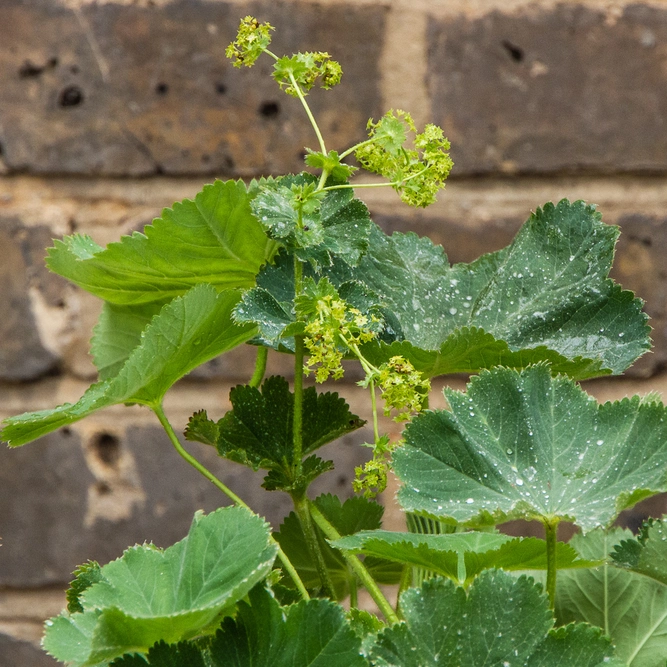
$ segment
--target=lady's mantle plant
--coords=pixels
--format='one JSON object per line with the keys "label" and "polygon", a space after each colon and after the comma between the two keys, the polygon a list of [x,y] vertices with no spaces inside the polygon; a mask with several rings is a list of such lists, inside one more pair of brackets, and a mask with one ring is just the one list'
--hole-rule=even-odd
{"label": "lady's mantle plant", "polygon": [[[177,203],[149,227],[103,249],[86,236],[68,236],[49,250],[48,267],[106,301],[91,344],[100,378],[77,403],[8,419],[1,436],[12,446],[19,446],[114,403],[139,403],[155,413],[177,451],[234,502],[233,506],[195,517],[188,536],[168,549],[137,545],[109,564],[86,563],[75,572],[65,612],[48,622],[43,647],[68,665],[296,666],[397,665],[664,666],[667,660],[667,528],[659,521],[647,524],[638,538],[612,526],[620,511],[667,487],[667,427],[664,405],[654,396],[598,405],[575,381],[623,371],[650,347],[641,302],[608,278],[618,232],[584,202],[548,204],[531,215],[509,247],[467,264],[449,265],[443,249],[411,233],[386,235],[374,224],[348,181],[357,169],[343,161],[353,155],[362,169],[381,175],[407,205],[426,206],[435,200],[452,166],[442,129],[430,124],[420,131],[405,111],[391,111],[368,124],[368,139],[339,153],[327,147],[305,98],[316,84],[328,89],[339,82],[342,68],[324,52],[278,57],[269,50],[271,26],[247,17],[227,53],[237,66],[251,66],[259,56],[274,58],[274,78],[286,94],[299,98],[317,136],[317,148],[306,152],[310,172],[244,183],[215,181],[193,199]],[[219,455],[265,473],[265,489],[290,493],[295,509],[276,534],[181,444],[161,405],[170,386],[197,366],[244,343],[257,345],[257,369],[248,384],[231,389],[232,409],[216,421],[202,411],[190,418],[185,438],[215,447]],[[319,447],[364,424],[338,395],[304,387],[304,376],[319,382],[343,376],[342,359],[357,359],[363,371],[373,422],[373,457],[355,473],[356,497],[343,503],[333,496],[307,497],[309,484],[334,466],[317,455]],[[372,499],[384,486],[391,466],[403,484],[398,496],[413,533],[381,531],[382,507]],[[467,392],[446,391],[449,410],[427,410],[431,378],[450,373],[473,374]],[[498,523],[518,518],[542,521],[547,539],[509,537],[495,530]],[[294,387],[281,377],[263,378],[268,350],[294,355]],[[392,442],[378,427],[378,395],[386,413],[408,422],[401,443]],[[367,588],[380,610],[378,617],[356,609],[359,586]],[[566,519],[582,529],[569,544],[557,541],[557,526]],[[392,607],[377,584],[399,583],[400,601]],[[349,611],[339,602],[349,596]]]}

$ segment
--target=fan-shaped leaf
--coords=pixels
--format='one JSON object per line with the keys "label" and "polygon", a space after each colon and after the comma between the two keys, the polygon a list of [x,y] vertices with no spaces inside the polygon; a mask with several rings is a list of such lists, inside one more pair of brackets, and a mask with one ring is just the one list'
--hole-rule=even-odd
{"label": "fan-shaped leaf", "polygon": [[518,580],[500,571],[483,572],[473,583],[468,594],[448,580],[430,579],[419,589],[410,589],[401,596],[401,609],[406,621],[381,631],[371,653],[372,662],[379,667],[427,667],[450,664],[459,667],[478,667],[482,665],[558,666],[596,667],[612,654],[611,644],[598,629],[574,625],[552,631],[553,619],[546,597],[531,579],[522,576]]}
{"label": "fan-shaped leaf", "polygon": [[548,367],[540,365],[517,371],[500,368],[484,372],[469,383],[467,393],[445,390],[452,411],[431,411],[417,417],[405,430],[405,446],[394,451],[395,471],[404,484],[398,498],[405,509],[464,522],[500,522],[509,518],[545,519],[556,517],[572,520],[586,530],[612,523],[617,513],[641,499],[667,488],[667,423],[665,406],[657,402],[636,397],[600,406],[573,382],[565,377],[552,378]]}
{"label": "fan-shaped leaf", "polygon": [[164,211],[143,233],[136,232],[103,249],[87,237],[75,236],[57,242],[50,251],[47,263],[50,269],[107,301],[118,304],[138,304],[156,301],[162,303],[181,295],[200,283],[213,284],[218,291],[252,286],[261,265],[274,254],[276,243],[268,239],[250,209],[250,195],[241,181],[218,181],[206,187],[192,200],[185,200]]}
{"label": "fan-shaped leaf", "polygon": [[158,641],[173,643],[214,630],[224,611],[229,610],[269,573],[278,548],[271,543],[268,526],[262,519],[242,508],[232,507],[218,510],[206,516],[196,515],[187,537],[164,551],[150,545],[136,546],[127,550],[121,558],[102,567],[100,580],[86,589],[78,598],[85,612],[71,614],[65,613],[52,621],[46,632],[43,646],[57,659],[77,665],[94,665],[131,652],[145,653]]}
{"label": "fan-shaped leaf", "polygon": [[54,409],[30,413],[7,419],[0,437],[12,446],[22,445],[60,427],[74,422],[99,409],[119,403],[132,402],[154,405],[159,403],[168,389],[179,379],[204,362],[250,339],[256,330],[250,325],[237,325],[232,320],[231,313],[239,298],[238,293],[231,291],[218,293],[209,285],[200,285],[165,306],[142,334],[140,345],[135,348],[116,376],[91,386],[76,404],[65,404]]}
{"label": "fan-shaped leaf", "polygon": [[663,521],[651,521],[643,526],[640,534],[637,539],[626,540],[617,545],[611,556],[615,565],[652,578],[667,586],[667,527]]}

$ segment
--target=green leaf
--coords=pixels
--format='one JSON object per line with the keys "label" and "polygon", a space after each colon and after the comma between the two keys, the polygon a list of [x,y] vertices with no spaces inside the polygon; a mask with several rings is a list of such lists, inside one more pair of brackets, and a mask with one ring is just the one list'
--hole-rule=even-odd
{"label": "green leaf", "polygon": [[270,236],[278,240],[294,253],[300,260],[311,262],[315,267],[331,265],[334,256],[342,260],[349,266],[355,266],[366,249],[373,224],[366,207],[361,201],[354,198],[352,189],[341,189],[315,193],[317,178],[305,173],[297,176],[288,176],[265,182],[251,204],[254,213]]}
{"label": "green leaf", "polygon": [[255,331],[250,325],[239,326],[232,321],[231,313],[239,298],[238,293],[231,291],[218,293],[209,285],[200,285],[165,306],[141,335],[141,345],[134,349],[118,374],[90,387],[76,404],[65,404],[54,409],[24,414],[5,420],[6,425],[0,436],[12,446],[22,445],[60,427],[74,422],[97,410],[114,404],[130,402],[152,405],[159,404],[167,390],[179,379],[204,362],[250,339]]}
{"label": "green leaf", "polygon": [[238,613],[235,619],[226,618],[210,647],[211,667],[294,667],[304,665],[315,667],[361,667],[368,663],[360,654],[360,640],[350,627],[340,606],[326,600],[303,601],[282,610],[273,597],[264,589],[257,587],[249,595],[249,604],[242,602],[238,605]]}
{"label": "green leaf", "polygon": [[[431,365],[437,370],[437,355],[451,354],[462,347],[471,347],[478,365],[475,369],[466,360],[460,369],[453,363],[444,365],[447,372],[478,370],[485,367],[486,345],[480,345],[479,329],[506,343],[510,352],[532,350],[530,363],[537,361],[536,355],[547,348],[553,352],[542,358],[552,361],[555,351],[564,370],[578,378],[602,374],[599,364],[615,373],[620,373],[649,348],[647,318],[641,311],[641,302],[608,279],[618,229],[603,224],[594,208],[583,203],[563,200],[557,205],[547,204],[529,218],[510,246],[498,252],[483,256],[471,264],[449,265],[442,249],[413,234],[397,234],[387,237],[376,229],[370,238],[370,247],[354,275],[383,298],[400,323],[405,340],[422,350],[433,350]],[[488,338],[490,362],[495,362],[499,352],[498,345]],[[475,339],[469,341],[465,331],[452,338],[455,331],[466,326]],[[517,363],[505,349],[503,362]],[[338,279],[347,279],[345,271]]]}
{"label": "green leaf", "polygon": [[667,488],[667,421],[663,404],[638,397],[600,406],[571,380],[561,376],[552,379],[548,366],[538,365],[520,372],[502,368],[486,371],[469,383],[467,393],[445,390],[451,411],[430,411],[415,418],[404,433],[406,445],[393,452],[395,471],[404,485],[399,494],[399,502],[408,510],[462,522],[498,523],[515,518],[544,520],[556,517],[578,523],[585,531],[611,524],[619,512],[643,498]]}
{"label": "green leaf", "polygon": [[[500,571],[483,572],[473,583],[467,594],[448,580],[430,579],[419,589],[410,589],[401,596],[401,609],[406,621],[381,631],[376,644],[371,650],[371,657],[377,667],[430,667],[442,664],[460,667],[478,667],[482,665],[562,666],[595,667],[611,655],[611,645],[598,629],[571,625],[552,632],[553,620],[546,597],[530,578],[523,576],[517,579]],[[558,660],[564,656],[576,657],[576,662]]]}
{"label": "green leaf", "polygon": [[164,211],[143,233],[136,232],[103,249],[86,237],[78,236],[66,237],[50,250],[47,263],[50,269],[109,302],[124,305],[158,302],[163,303],[183,294],[193,287],[202,283],[212,284],[218,291],[251,287],[262,264],[272,257],[276,244],[268,239],[249,208],[250,195],[241,181],[217,181],[207,186],[192,200],[187,199]]}
{"label": "green leaf", "polygon": [[127,550],[120,559],[111,562],[101,569],[101,580],[86,589],[79,598],[85,613],[64,614],[53,620],[45,634],[44,647],[56,658],[78,666],[98,664],[132,652],[146,653],[158,640],[173,643],[214,630],[223,614],[227,612],[270,572],[278,548],[271,543],[268,525],[259,517],[241,507],[221,508],[205,517],[197,513],[187,537],[164,551],[150,545],[136,546]]}
{"label": "green leaf", "polygon": [[[584,621],[600,627],[611,637],[622,664],[631,667],[664,667],[667,661],[667,586],[650,577],[635,573],[609,564],[592,570],[571,571],[559,573],[556,594],[556,614],[559,624],[574,621]],[[600,529],[583,536],[575,535],[570,542],[583,558],[595,559],[606,558],[617,546],[621,551],[632,536],[628,530],[616,529],[607,532]]]}
{"label": "green leaf", "polygon": [[346,182],[353,174],[357,168],[341,162],[338,152],[331,150],[326,156],[322,153],[306,149],[307,154],[305,160],[306,164],[311,167],[322,170],[326,169],[333,179],[337,181]]}
{"label": "green leaf", "polygon": [[[201,414],[195,415],[186,432],[187,439],[201,440],[209,444],[212,436],[217,435],[215,442],[220,455],[257,470],[261,468],[280,473],[288,485],[300,481],[293,478],[293,429],[294,395],[290,392],[288,382],[280,376],[273,376],[264,381],[260,390],[248,385],[234,387],[229,394],[233,408],[216,424],[205,422]],[[303,414],[302,451],[304,456],[333,440],[362,426],[365,422],[351,413],[345,400],[334,393],[318,394],[313,386],[303,391]],[[318,465],[311,468],[311,472],[324,470]]]}
{"label": "green leaf", "polygon": [[663,521],[655,521],[651,520],[643,526],[638,539],[626,540],[615,546],[615,551],[610,555],[615,565],[652,578],[667,586],[667,527]]}
{"label": "green leaf", "polygon": [[83,612],[84,610],[79,600],[81,594],[92,585],[101,580],[101,569],[99,565],[96,561],[90,561],[78,567],[74,572],[75,579],[72,581],[66,595],[67,599],[67,610],[72,613],[77,612]]}
{"label": "green leaf", "polygon": [[[447,577],[460,584],[468,584],[484,569],[497,568],[509,571],[547,569],[546,541],[535,538],[514,538],[499,533],[479,532],[469,532],[433,535],[376,530],[359,532],[332,542],[332,547],[426,569],[439,575]],[[576,550],[560,541],[557,545],[556,562],[558,569],[598,566],[599,562],[579,559]]]}
{"label": "green leaf", "polygon": [[189,642],[182,642],[170,645],[163,642],[159,642],[151,648],[146,656],[137,654],[114,660],[110,667],[208,667],[203,652],[196,644]]}
{"label": "green leaf", "polygon": [[[364,530],[371,530],[379,528],[383,511],[382,505],[362,497],[352,497],[342,504],[336,496],[327,494],[318,497],[314,502],[318,508],[342,536]],[[312,591],[318,591],[322,584],[314,564],[310,558],[306,541],[299,520],[293,511],[285,519],[275,537],[290,560],[296,568],[306,587]],[[344,599],[349,592],[349,583],[356,577],[349,568],[343,556],[329,545],[323,533],[315,526],[318,539],[338,599]],[[402,569],[389,563],[385,559],[368,558],[365,564],[373,577],[380,583],[386,584],[397,583]],[[289,581],[285,578],[284,583],[289,586]]]}

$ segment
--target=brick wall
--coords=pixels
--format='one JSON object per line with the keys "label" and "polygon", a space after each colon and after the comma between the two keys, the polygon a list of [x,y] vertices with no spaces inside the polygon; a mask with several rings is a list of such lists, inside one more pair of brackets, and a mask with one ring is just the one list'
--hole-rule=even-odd
{"label": "brick wall", "polygon": [[[77,231],[105,244],[143,226],[173,201],[192,196],[213,177],[247,177],[301,169],[302,146],[316,143],[296,101],[281,95],[267,75],[268,62],[243,72],[231,68],[222,55],[242,15],[252,13],[276,26],[275,52],[325,48],[343,63],[344,81],[333,93],[313,93],[310,99],[330,145],[343,148],[362,138],[366,119],[394,106],[411,110],[418,123],[434,121],[446,128],[456,166],[450,183],[437,204],[419,213],[403,207],[392,192],[374,189],[363,195],[375,219],[387,230],[410,228],[443,244],[452,261],[466,261],[505,245],[536,206],[565,197],[598,203],[606,222],[622,226],[613,277],[646,300],[656,347],[623,378],[590,382],[587,388],[601,400],[652,390],[667,391],[667,2],[653,1],[394,0],[255,1],[155,0],[3,0],[0,4],[0,332],[0,418],[77,399],[95,374],[86,349],[100,304],[43,268],[44,250],[54,238]],[[223,501],[217,492],[179,461],[147,410],[113,408],[24,448],[0,454],[0,667],[52,664],[34,648],[43,618],[59,611],[72,567],[89,557],[108,561],[134,541],[152,540],[164,546],[184,535],[195,508],[211,509]],[[226,408],[229,386],[249,378],[253,361],[250,349],[241,349],[207,365],[177,387],[167,399],[167,411],[180,427],[198,407],[218,415]],[[262,493],[257,477],[201,451],[211,468],[274,523],[288,510],[287,498]],[[351,467],[363,457],[358,434],[327,452],[340,466],[324,480],[320,489],[349,494]],[[288,359],[272,358],[270,371],[289,373]],[[361,404],[358,391],[351,382],[345,390],[354,406]],[[663,511],[661,498],[650,509]]]}

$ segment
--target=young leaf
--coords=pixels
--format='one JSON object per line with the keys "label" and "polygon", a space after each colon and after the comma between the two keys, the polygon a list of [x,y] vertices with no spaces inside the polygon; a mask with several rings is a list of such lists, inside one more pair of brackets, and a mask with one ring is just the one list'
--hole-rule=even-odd
{"label": "young leaf", "polygon": [[[270,541],[268,524],[242,507],[221,508],[205,517],[197,513],[187,537],[164,551],[150,545],[138,546],[128,549],[121,558],[101,568],[101,580],[87,588],[79,597],[84,613],[63,614],[48,624],[43,646],[57,659],[79,666],[108,661],[130,652],[145,653],[157,642],[175,643],[192,636],[211,632],[224,612],[228,611],[270,572],[277,549]],[[76,633],[78,645],[72,642]]]}
{"label": "young leaf", "polygon": [[350,627],[340,606],[326,600],[302,601],[283,610],[265,588],[257,587],[250,592],[249,603],[240,602],[236,619],[226,618],[210,647],[210,667],[288,667],[304,665],[315,667],[362,667],[368,663],[360,654],[360,640]]}
{"label": "young leaf", "polygon": [[[559,622],[584,621],[600,627],[612,638],[618,656],[627,667],[664,667],[667,660],[667,586],[652,578],[607,564],[595,569],[559,573],[556,595],[556,615]],[[623,546],[633,537],[628,530],[616,529],[606,532],[600,529],[585,535],[575,535],[570,542],[583,558],[595,559],[605,558],[616,548],[623,552]]]}
{"label": "young leaf", "polygon": [[[546,541],[535,538],[514,538],[499,533],[471,532],[431,535],[376,530],[359,532],[332,542],[332,547],[426,569],[436,574],[447,577],[460,584],[467,584],[484,569],[497,568],[509,571],[547,569]],[[558,569],[590,567],[600,563],[579,559],[576,550],[560,541],[557,545],[556,561]]]}
{"label": "young leaf", "polygon": [[147,655],[138,654],[128,655],[113,661],[110,667],[209,667],[205,660],[204,651],[194,643],[185,641],[177,644],[168,644],[160,642],[151,647]]}
{"label": "young leaf", "polygon": [[[334,526],[341,535],[346,535],[363,530],[373,530],[379,528],[383,512],[382,505],[362,497],[352,497],[342,504],[337,497],[328,494],[320,496],[314,501],[317,507]],[[297,570],[307,588],[314,591],[319,590],[321,582],[314,564],[308,555],[307,544],[299,520],[293,512],[284,521],[275,537]],[[345,598],[349,591],[349,584],[355,575],[350,570],[343,556],[330,546],[318,527],[315,528],[327,568],[339,599]],[[367,558],[366,566],[377,581],[386,584],[397,583],[402,568],[389,563],[385,559]]]}
{"label": "young leaf", "polygon": [[603,637],[599,629],[572,625],[552,631],[553,619],[546,597],[530,578],[523,576],[517,579],[500,571],[483,572],[473,583],[467,594],[448,580],[430,579],[419,589],[410,589],[401,596],[401,609],[406,621],[381,631],[370,656],[377,667],[423,667],[440,664],[462,667],[478,667],[482,665],[522,665],[536,667],[575,665],[579,667],[597,667],[612,655],[610,641]]}
{"label": "young leaf", "polygon": [[67,601],[67,609],[70,613],[79,612],[83,612],[84,610],[79,600],[80,595],[88,588],[95,583],[101,580],[101,569],[99,565],[96,561],[90,561],[78,567],[74,572],[75,579],[72,581],[66,595]]}
{"label": "young leaf", "polygon": [[236,291],[217,293],[211,285],[200,285],[165,306],[141,335],[141,344],[134,349],[118,374],[90,387],[76,404],[65,404],[54,409],[20,415],[6,420],[0,437],[12,446],[22,445],[60,427],[74,422],[99,409],[116,404],[130,402],[152,405],[159,403],[168,389],[179,379],[204,362],[250,339],[256,331],[251,325],[235,325],[230,314],[240,298]]}
{"label": "young leaf", "polygon": [[667,422],[664,405],[637,397],[600,406],[567,377],[552,378],[548,367],[540,364],[520,372],[502,368],[484,372],[469,383],[467,393],[445,390],[452,411],[432,411],[420,415],[405,429],[405,445],[392,454],[396,473],[404,484],[398,498],[405,509],[464,522],[500,522],[511,518],[544,519],[558,517],[578,523],[585,531],[610,524],[621,510],[634,505],[637,501],[667,488]]}
{"label": "young leaf", "polygon": [[265,182],[251,203],[252,210],[268,234],[291,250],[301,260],[311,262],[315,267],[331,265],[334,256],[351,266],[356,266],[368,245],[368,238],[373,226],[366,206],[354,197],[351,188],[315,193],[317,178],[305,173],[297,176],[288,176]]}
{"label": "young leaf", "polygon": [[[186,433],[187,439],[201,440],[210,445],[210,440],[217,432],[216,445],[220,455],[257,470],[261,468],[281,473],[284,483],[291,484],[302,481],[294,479],[293,468],[293,425],[294,395],[290,392],[288,382],[278,375],[266,379],[260,390],[248,385],[234,387],[229,394],[233,409],[215,424],[199,414],[192,419]],[[347,403],[335,393],[318,394],[313,386],[303,392],[303,416],[302,453],[307,455],[329,442],[362,426],[365,422],[350,412]],[[318,465],[312,471],[325,472]]]}
{"label": "young leaf", "polygon": [[663,521],[651,520],[643,526],[637,539],[626,540],[615,546],[615,550],[611,555],[613,561],[616,566],[650,577],[667,586],[667,527]]}
{"label": "young leaf", "polygon": [[276,246],[266,235],[250,210],[250,195],[242,181],[217,181],[207,186],[192,200],[186,199],[165,210],[143,233],[136,232],[103,249],[86,237],[78,236],[66,237],[50,249],[47,264],[50,269],[109,302],[124,305],[154,302],[164,303],[202,283],[213,284],[218,291],[234,288],[247,288],[254,285],[255,277],[262,264],[272,257]]}

